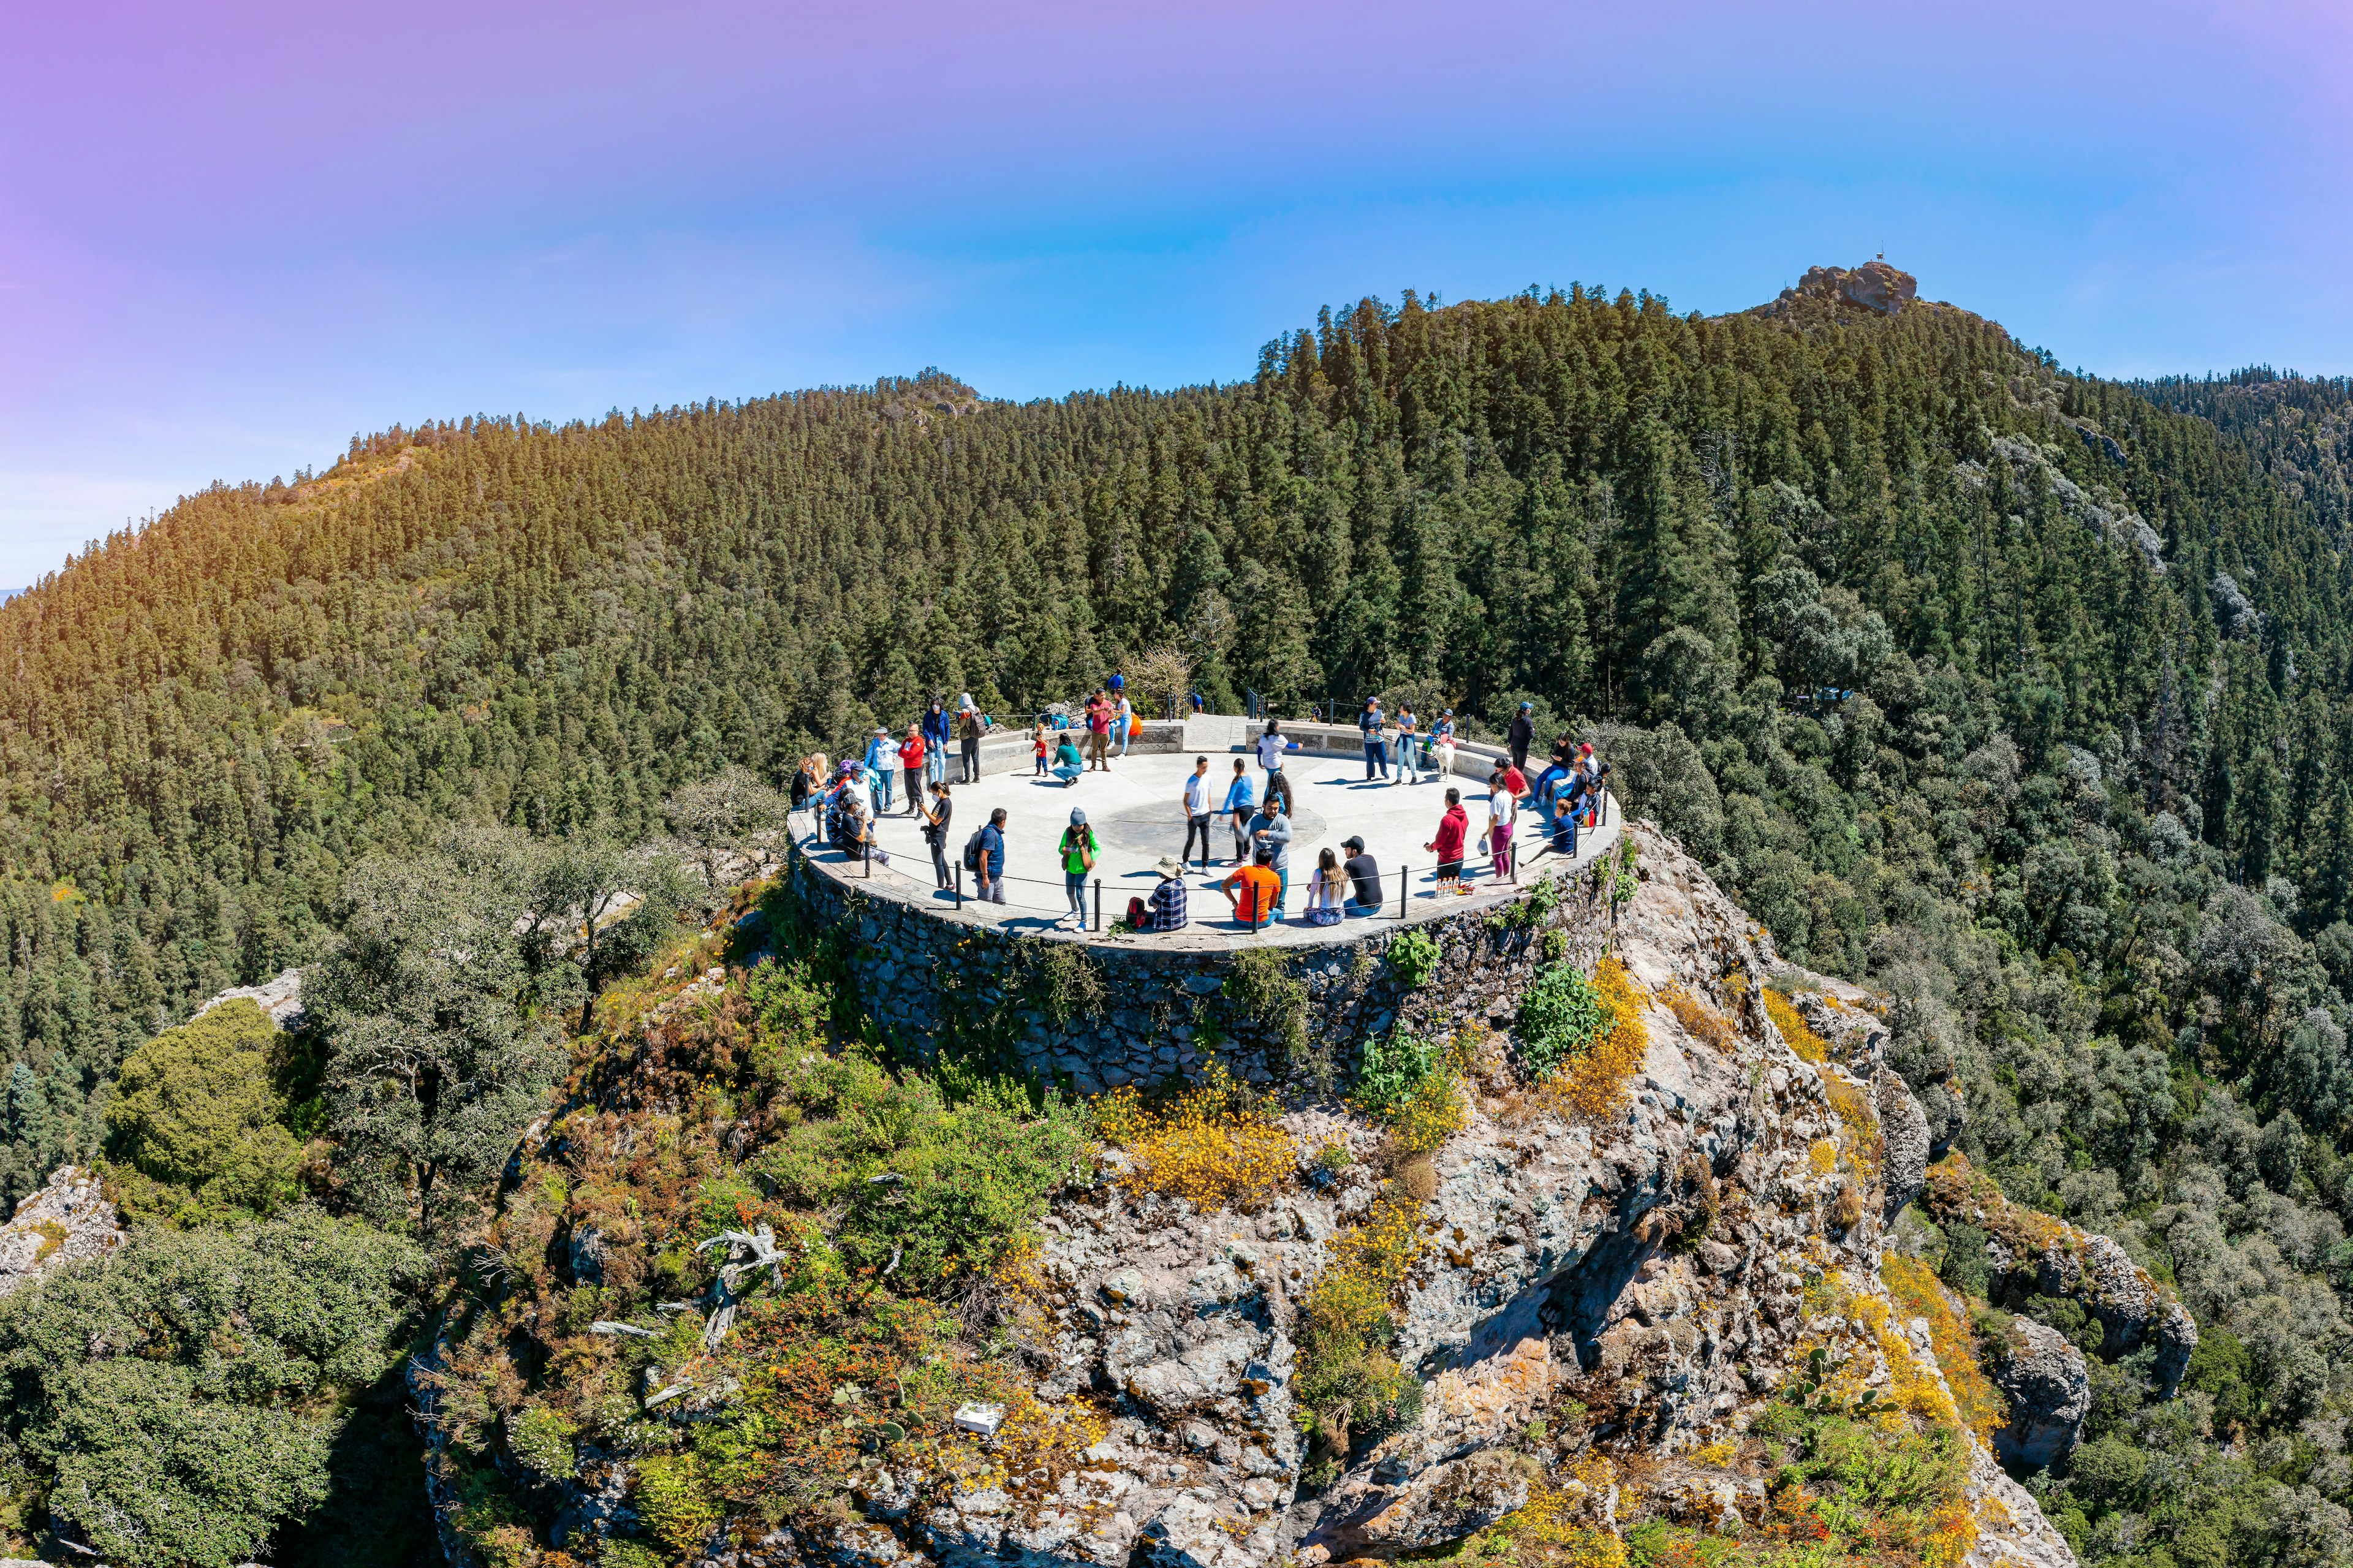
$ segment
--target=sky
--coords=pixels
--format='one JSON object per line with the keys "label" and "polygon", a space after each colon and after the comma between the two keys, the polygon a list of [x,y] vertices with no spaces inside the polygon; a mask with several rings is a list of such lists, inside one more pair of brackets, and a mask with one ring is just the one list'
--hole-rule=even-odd
{"label": "sky", "polygon": [[1248,377],[1263,342],[1364,294],[1460,300],[1579,281],[1662,292],[1676,309],[1722,312],[1764,301],[1812,266],[1887,258],[2069,365],[2112,375],[2201,373],[2254,363],[2353,373],[2353,5],[2312,4],[1653,0],[1652,4],[1037,4],[414,1],[397,7],[0,0],[0,589],[32,582],[85,544],[203,487],[329,466],[358,433],[483,411],[559,420],[945,368],[989,395],[1029,400],[1116,384],[1164,386]]}

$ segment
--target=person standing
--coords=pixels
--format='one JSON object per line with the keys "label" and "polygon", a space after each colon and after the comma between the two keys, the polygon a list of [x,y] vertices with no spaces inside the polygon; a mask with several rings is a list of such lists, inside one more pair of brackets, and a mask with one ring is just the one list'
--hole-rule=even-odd
{"label": "person standing", "polygon": [[960,744],[962,777],[959,782],[968,784],[978,782],[980,774],[979,750],[983,731],[981,717],[969,694],[960,694],[955,732]]}
{"label": "person standing", "polygon": [[1449,786],[1446,791],[1446,807],[1433,840],[1424,846],[1438,858],[1436,892],[1440,897],[1451,893],[1469,893],[1461,884],[1469,816],[1461,805],[1460,789]]}
{"label": "person standing", "polygon": [[1393,783],[1401,784],[1410,782],[1418,784],[1419,781],[1418,749],[1419,743],[1419,722],[1409,702],[1401,700],[1395,721],[1396,729],[1392,742],[1392,759],[1396,769]]}
{"label": "person standing", "polygon": [[1481,843],[1490,853],[1492,875],[1500,880],[1513,873],[1511,847],[1517,809],[1517,795],[1509,783],[1509,774],[1500,768],[1490,774],[1488,801],[1488,826]]}
{"label": "person standing", "polygon": [[993,809],[989,822],[980,832],[976,871],[980,883],[977,899],[1001,905],[1006,902],[1003,881],[1006,849],[1004,831],[1008,817],[1006,808]]}
{"label": "person standing", "polygon": [[1452,775],[1454,764],[1456,727],[1452,709],[1443,709],[1431,731],[1434,753],[1439,775],[1441,781]]}
{"label": "person standing", "polygon": [[1203,755],[1198,757],[1195,770],[1186,780],[1183,790],[1182,803],[1187,824],[1187,836],[1178,859],[1180,864],[1190,858],[1197,834],[1200,844],[1202,869],[1207,870],[1209,859],[1211,809],[1208,758]]}
{"label": "person standing", "polygon": [[953,740],[953,721],[942,699],[934,698],[930,702],[923,721],[927,782],[944,782],[946,778],[948,752]]}
{"label": "person standing", "polygon": [[1533,701],[1522,700],[1508,728],[1508,748],[1514,767],[1524,771],[1535,731]]}
{"label": "person standing", "polygon": [[945,854],[953,815],[953,805],[947,782],[944,779],[934,779],[930,784],[931,800],[925,811],[923,835],[933,858],[938,888],[945,891],[953,886],[952,873]]}
{"label": "person standing", "polygon": [[1118,741],[1118,754],[1124,760],[1127,755],[1135,717],[1129,699],[1122,689],[1117,696],[1113,720]]}
{"label": "person standing", "polygon": [[1060,923],[1072,929],[1083,929],[1086,923],[1085,876],[1094,867],[1100,845],[1082,808],[1073,808],[1058,848],[1064,873],[1069,911]]}
{"label": "person standing", "polygon": [[1369,782],[1377,777],[1386,780],[1388,775],[1387,743],[1383,733],[1386,721],[1378,697],[1368,697],[1358,720],[1366,763],[1366,779]]}
{"label": "person standing", "polygon": [[1257,754],[1260,767],[1271,776],[1282,769],[1287,742],[1280,733],[1278,721],[1270,718],[1261,735],[1257,742]]}
{"label": "person standing", "polygon": [[1107,747],[1108,732],[1111,721],[1111,703],[1104,694],[1099,690],[1089,699],[1086,710],[1089,737],[1088,771],[1109,771]]}
{"label": "person standing", "polygon": [[1234,847],[1234,859],[1238,866],[1249,858],[1248,823],[1255,809],[1256,795],[1254,787],[1247,773],[1245,760],[1237,757],[1233,765],[1233,776],[1223,800],[1221,810],[1229,815]]}
{"label": "person standing", "polygon": [[896,764],[895,751],[886,727],[878,726],[870,738],[864,758],[864,765],[876,780],[876,798],[872,805],[875,815],[889,812],[893,802],[893,780]]}
{"label": "person standing", "polygon": [[1280,879],[1275,909],[1279,917],[1287,906],[1288,869],[1288,849],[1293,837],[1293,826],[1286,812],[1283,792],[1271,785],[1250,826],[1250,835],[1254,853],[1272,852],[1272,859],[1268,862]]}
{"label": "person standing", "polygon": [[1050,749],[1049,728],[1044,719],[1040,717],[1033,725],[1031,740],[1034,762],[1033,777],[1046,777],[1049,770],[1048,761]]}
{"label": "person standing", "polygon": [[908,798],[907,814],[912,817],[923,815],[927,752],[920,723],[911,721],[906,736],[897,750]]}

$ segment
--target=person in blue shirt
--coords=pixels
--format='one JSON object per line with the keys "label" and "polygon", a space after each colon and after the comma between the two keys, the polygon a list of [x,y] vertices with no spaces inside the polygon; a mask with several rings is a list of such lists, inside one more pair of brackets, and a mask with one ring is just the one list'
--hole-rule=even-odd
{"label": "person in blue shirt", "polygon": [[926,783],[945,783],[947,754],[953,740],[953,723],[943,700],[935,698],[931,700],[922,723],[922,732],[926,744]]}
{"label": "person in blue shirt", "polygon": [[1002,883],[1006,854],[1004,829],[1008,815],[1006,809],[999,807],[992,812],[989,823],[981,830],[980,862],[979,872],[981,886],[976,897],[983,900],[1001,904],[1006,902]]}
{"label": "person in blue shirt", "polygon": [[1271,867],[1280,879],[1275,907],[1276,916],[1282,918],[1287,900],[1288,879],[1288,851],[1293,831],[1285,812],[1282,791],[1271,788],[1249,824],[1249,834],[1254,851],[1271,851]]}
{"label": "person in blue shirt", "polygon": [[1363,739],[1366,780],[1388,778],[1388,762],[1387,742],[1383,733],[1386,719],[1378,697],[1368,697],[1358,721]]}
{"label": "person in blue shirt", "polygon": [[1244,760],[1238,758],[1234,763],[1234,776],[1226,794],[1220,809],[1222,813],[1229,815],[1237,865],[1249,859],[1250,850],[1248,825],[1257,804],[1255,788],[1248,773]]}
{"label": "person in blue shirt", "polygon": [[875,805],[878,812],[888,812],[892,807],[893,796],[892,773],[896,760],[896,749],[892,743],[887,729],[878,726],[870,739],[864,757],[864,766],[875,780]]}
{"label": "person in blue shirt", "polygon": [[1556,755],[1534,783],[1533,798],[1546,834],[1550,836],[1556,804],[1565,798],[1564,794],[1569,780],[1569,770]]}

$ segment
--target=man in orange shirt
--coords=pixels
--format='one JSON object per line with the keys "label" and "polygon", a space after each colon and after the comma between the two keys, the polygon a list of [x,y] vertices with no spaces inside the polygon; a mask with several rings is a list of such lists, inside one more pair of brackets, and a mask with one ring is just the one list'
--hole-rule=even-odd
{"label": "man in orange shirt", "polygon": [[1257,851],[1253,863],[1239,867],[1217,885],[1233,905],[1236,922],[1249,929],[1261,929],[1271,922],[1280,892],[1281,879],[1272,868],[1273,851],[1268,847]]}

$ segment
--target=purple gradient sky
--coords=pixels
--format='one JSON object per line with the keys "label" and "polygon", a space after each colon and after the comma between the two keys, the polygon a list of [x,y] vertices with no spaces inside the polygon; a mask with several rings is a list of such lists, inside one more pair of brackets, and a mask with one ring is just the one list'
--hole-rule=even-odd
{"label": "purple gradient sky", "polygon": [[2122,375],[2274,364],[2353,371],[2353,8],[2341,4],[1846,4],[1084,5],[417,3],[396,6],[12,3],[0,50],[0,587],[53,570],[69,550],[194,488],[332,462],[354,431],[487,409],[554,419],[945,367],[990,395],[1029,398],[1117,382],[1165,385],[1247,375],[1259,344],[1328,303],[1411,287],[1452,300],[1574,280],[1651,288],[1708,312],[1759,302],[1815,262],[1856,263],[1882,247],[1930,294],[1985,312],[2069,364]]}

